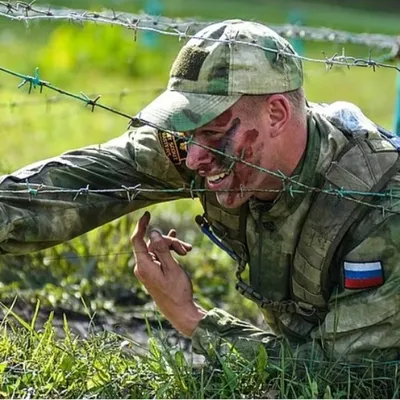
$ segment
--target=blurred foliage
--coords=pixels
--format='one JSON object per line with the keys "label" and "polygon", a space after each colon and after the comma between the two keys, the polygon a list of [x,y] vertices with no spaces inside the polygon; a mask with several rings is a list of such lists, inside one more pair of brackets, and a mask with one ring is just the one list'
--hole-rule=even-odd
{"label": "blurred foliage", "polygon": [[[84,303],[90,312],[100,314],[105,311],[115,313],[130,312],[130,306],[143,305],[151,299],[133,275],[134,259],[129,241],[135,222],[134,216],[127,216],[71,241],[41,252],[22,256],[5,256],[0,259],[0,295],[3,302],[10,303],[16,294],[29,303],[35,304],[38,298],[43,306],[59,308],[83,313]],[[218,306],[229,309],[237,315],[255,322],[260,322],[255,306],[246,299],[238,299],[234,286],[234,273],[236,265],[233,260],[202,235],[194,222],[194,215],[201,212],[198,202],[191,200],[183,200],[163,206],[162,210],[156,207],[150,208],[155,220],[151,225],[165,233],[173,226],[181,237],[194,244],[193,250],[185,257],[176,257],[192,278],[196,300],[207,309]]]}
{"label": "blurred foliage", "polygon": [[159,74],[160,69],[165,68],[165,51],[157,51],[144,45],[140,39],[133,47],[132,42],[133,34],[125,29],[105,26],[100,28],[93,24],[89,24],[77,34],[76,27],[64,25],[53,31],[46,46],[40,56],[40,62],[44,68],[54,70],[61,74],[68,74],[70,70],[81,71],[89,71],[94,68],[105,73],[114,73],[123,74],[129,77],[150,78]]}
{"label": "blurred foliage", "polygon": [[[152,99],[166,84],[173,59],[181,45],[176,38],[160,37],[155,47],[147,47],[140,31],[135,43],[132,31],[91,24],[83,26],[42,22],[26,28],[23,24],[0,21],[0,45],[1,65],[25,73],[33,73],[35,67],[40,65],[41,77],[55,85],[79,93],[104,93],[101,101],[133,115]],[[0,260],[0,294],[3,301],[10,301],[17,294],[33,305],[39,297],[44,305],[82,312],[82,297],[91,311],[121,313],[131,306],[144,304],[149,298],[132,274],[134,262],[130,246],[129,237],[139,213],[134,213],[81,237],[43,252],[18,257],[6,256]],[[92,114],[80,104],[69,101],[51,105],[39,101],[55,94],[45,90],[43,94],[33,93],[28,99],[38,100],[37,105],[14,107],[5,104],[27,100],[25,89],[15,90],[19,80],[2,74],[0,78],[1,130],[1,148],[0,173],[7,173],[28,163],[56,155],[69,149],[106,141],[122,133],[128,121],[104,111],[96,111]],[[166,232],[174,226],[181,238],[194,244],[193,251],[181,261],[192,277],[196,296],[205,308],[220,306],[243,318],[260,323],[255,305],[237,295],[234,289],[234,276],[235,266],[232,260],[200,233],[194,222],[194,216],[202,212],[197,201],[185,200],[151,208],[154,225]],[[305,24],[369,32],[398,33],[398,16],[387,12],[346,9],[341,6],[325,3],[286,1],[272,0],[268,2],[231,0],[192,2],[180,0],[168,0],[164,5],[164,15],[209,19],[216,19],[239,17],[274,23],[286,22],[292,9],[301,10]],[[305,88],[309,100],[327,102],[343,99],[358,104],[371,119],[388,128],[392,126],[396,74],[393,70],[347,69],[335,68],[327,73],[321,64],[305,63]],[[138,12],[146,8],[146,1],[69,1],[53,0],[53,5],[81,8],[100,9],[104,7],[123,11]],[[308,43],[304,45],[307,56],[322,58],[322,50],[331,55],[342,50],[342,46],[334,43]],[[346,46],[347,53],[355,56],[368,57],[368,49],[361,46]],[[119,98],[106,94],[124,90],[130,90],[131,95]],[[383,52],[373,51],[373,57],[379,57]]]}

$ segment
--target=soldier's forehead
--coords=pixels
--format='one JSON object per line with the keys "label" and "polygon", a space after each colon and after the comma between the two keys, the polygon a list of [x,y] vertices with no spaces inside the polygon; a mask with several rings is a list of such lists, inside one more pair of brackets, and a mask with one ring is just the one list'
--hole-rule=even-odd
{"label": "soldier's forehead", "polygon": [[224,112],[208,123],[194,130],[193,130],[186,132],[189,135],[193,135],[197,132],[199,131],[210,130],[218,129],[218,130],[229,127],[230,124],[232,120],[233,114],[233,113],[230,108]]}

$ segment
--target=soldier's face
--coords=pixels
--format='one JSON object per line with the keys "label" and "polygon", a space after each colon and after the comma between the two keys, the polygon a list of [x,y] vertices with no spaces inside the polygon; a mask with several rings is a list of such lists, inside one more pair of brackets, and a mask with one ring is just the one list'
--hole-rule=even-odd
{"label": "soldier's face", "polygon": [[[269,128],[270,120],[263,107],[254,103],[249,107],[248,99],[242,98],[232,107],[208,124],[192,132],[194,143],[188,144],[186,166],[205,178],[207,188],[216,192],[217,199],[222,206],[229,208],[234,208],[243,204],[252,196],[266,200],[276,198],[276,190],[282,185],[280,180],[256,167],[276,171],[279,155]],[[213,148],[218,152],[214,152],[204,147]]]}

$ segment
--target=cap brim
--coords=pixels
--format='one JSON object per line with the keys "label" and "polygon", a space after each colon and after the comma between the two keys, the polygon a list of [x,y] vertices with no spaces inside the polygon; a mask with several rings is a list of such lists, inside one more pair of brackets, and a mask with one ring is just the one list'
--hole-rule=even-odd
{"label": "cap brim", "polygon": [[228,96],[183,92],[167,90],[152,102],[141,111],[136,117],[143,122],[163,130],[179,132],[187,132],[198,128],[210,122],[229,108],[239,100],[241,95]]}

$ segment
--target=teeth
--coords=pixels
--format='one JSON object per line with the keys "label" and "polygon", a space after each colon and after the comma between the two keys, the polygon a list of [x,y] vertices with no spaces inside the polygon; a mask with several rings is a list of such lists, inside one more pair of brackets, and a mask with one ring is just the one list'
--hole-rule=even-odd
{"label": "teeth", "polygon": [[218,180],[223,178],[229,174],[225,172],[224,172],[220,174],[207,177],[207,180],[210,182],[214,182]]}

